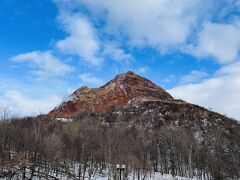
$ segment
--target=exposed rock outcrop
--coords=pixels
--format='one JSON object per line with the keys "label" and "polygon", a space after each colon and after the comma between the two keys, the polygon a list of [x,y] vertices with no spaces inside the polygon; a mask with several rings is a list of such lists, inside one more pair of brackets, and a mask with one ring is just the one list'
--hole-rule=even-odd
{"label": "exposed rock outcrop", "polygon": [[77,90],[65,101],[61,105],[57,107],[48,114],[49,116],[54,118],[57,117],[66,118],[73,117],[80,114],[87,113],[91,113],[104,112],[112,107],[117,107],[122,106],[126,104],[131,101],[136,101],[134,102],[143,101],[148,101],[173,100],[172,96],[161,88],[152,82],[130,71],[129,72],[122,74],[117,75],[115,78],[103,86],[99,88],[89,88],[84,86]]}

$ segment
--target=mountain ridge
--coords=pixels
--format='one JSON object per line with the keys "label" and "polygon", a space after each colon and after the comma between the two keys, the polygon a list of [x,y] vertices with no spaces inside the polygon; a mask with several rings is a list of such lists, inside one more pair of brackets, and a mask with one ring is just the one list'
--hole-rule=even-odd
{"label": "mountain ridge", "polygon": [[[162,88],[151,81],[138,75],[131,71],[125,73],[116,75],[116,77],[108,82],[104,85],[98,88],[88,88],[87,86],[83,86],[73,92],[73,94],[59,106],[48,113],[48,115],[51,119],[83,117],[91,114],[95,114],[94,117],[102,119],[110,114],[118,113],[118,116],[112,116],[112,121],[119,119],[125,119],[121,112],[137,115],[135,117],[130,115],[132,119],[141,118],[149,119],[143,115],[144,111],[151,110],[162,114],[162,118],[156,113],[154,115],[150,114],[150,116],[157,122],[161,121],[158,119],[165,119],[162,121],[167,122],[166,119],[169,119],[169,122],[176,121],[185,121],[187,118],[189,122],[197,119],[201,122],[209,121],[211,123],[219,122],[221,125],[221,120],[231,123],[231,119],[217,112],[211,111],[201,106],[189,103],[180,99],[175,99],[167,92]],[[140,109],[135,108],[134,113],[125,109],[137,107]],[[159,124],[164,124],[163,122]]]}
{"label": "mountain ridge", "polygon": [[104,85],[98,88],[88,88],[87,86],[83,86],[78,89],[65,101],[61,105],[50,111],[48,115],[51,117],[57,117],[68,118],[76,115],[80,113],[93,112],[103,112],[107,110],[113,106],[122,106],[132,100],[137,101],[142,101],[146,100],[150,101],[167,100],[173,100],[173,97],[162,88],[158,86],[151,81],[145,78],[138,75],[131,71],[122,74],[118,74],[114,79],[108,82]]}

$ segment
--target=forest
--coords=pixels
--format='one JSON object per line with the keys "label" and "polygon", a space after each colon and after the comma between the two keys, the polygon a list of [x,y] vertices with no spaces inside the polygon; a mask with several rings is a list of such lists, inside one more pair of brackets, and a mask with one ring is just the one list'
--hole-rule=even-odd
{"label": "forest", "polygon": [[69,179],[90,179],[97,175],[101,174],[117,180],[116,164],[125,164],[126,168],[122,175],[126,178],[131,174],[132,178],[137,180],[144,179],[147,174],[154,172],[158,172],[162,174],[170,174],[173,176],[194,177],[198,179],[214,179],[219,180],[240,178],[240,131],[232,132],[227,134],[217,128],[205,134],[204,138],[200,138],[188,128],[167,125],[156,128],[146,128],[140,129],[133,126],[131,127],[123,125],[108,125],[96,122],[83,122],[77,119],[72,122],[67,123],[56,121],[51,121],[45,116],[40,116],[33,118],[27,118],[7,120],[0,122],[0,179],[62,179],[61,177],[66,177]]}

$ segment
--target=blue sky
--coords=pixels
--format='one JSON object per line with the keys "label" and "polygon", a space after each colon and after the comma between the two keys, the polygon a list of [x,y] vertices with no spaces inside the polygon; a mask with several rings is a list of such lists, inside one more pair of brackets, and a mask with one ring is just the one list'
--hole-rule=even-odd
{"label": "blue sky", "polygon": [[141,0],[41,0],[1,0],[0,6],[0,104],[10,107],[13,115],[34,115],[47,112],[57,105],[67,96],[76,89],[83,85],[98,87],[111,79],[117,74],[130,70],[150,79],[167,90],[175,97],[206,107],[235,118],[240,119],[240,31],[240,0],[151,0],[147,1]]}

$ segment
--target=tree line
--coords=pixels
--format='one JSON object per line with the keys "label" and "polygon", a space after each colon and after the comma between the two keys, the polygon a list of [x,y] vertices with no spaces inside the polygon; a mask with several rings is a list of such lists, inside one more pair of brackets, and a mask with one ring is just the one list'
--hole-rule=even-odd
{"label": "tree line", "polygon": [[0,122],[0,178],[32,179],[36,177],[46,179],[57,179],[64,176],[70,179],[88,179],[102,173],[113,179],[117,177],[115,164],[126,164],[125,177],[131,174],[133,178],[137,180],[144,179],[147,173],[156,172],[163,174],[170,174],[174,176],[193,177],[200,179],[209,179],[223,180],[228,178],[235,179],[240,179],[240,131],[234,131],[229,133],[225,132],[217,127],[206,133],[201,135],[187,128],[168,125],[157,128],[143,128],[131,127],[123,125],[107,125],[97,122],[84,122],[77,120],[73,122],[66,123],[54,121],[50,121],[46,116],[40,116],[36,118],[30,118],[16,119]]}

